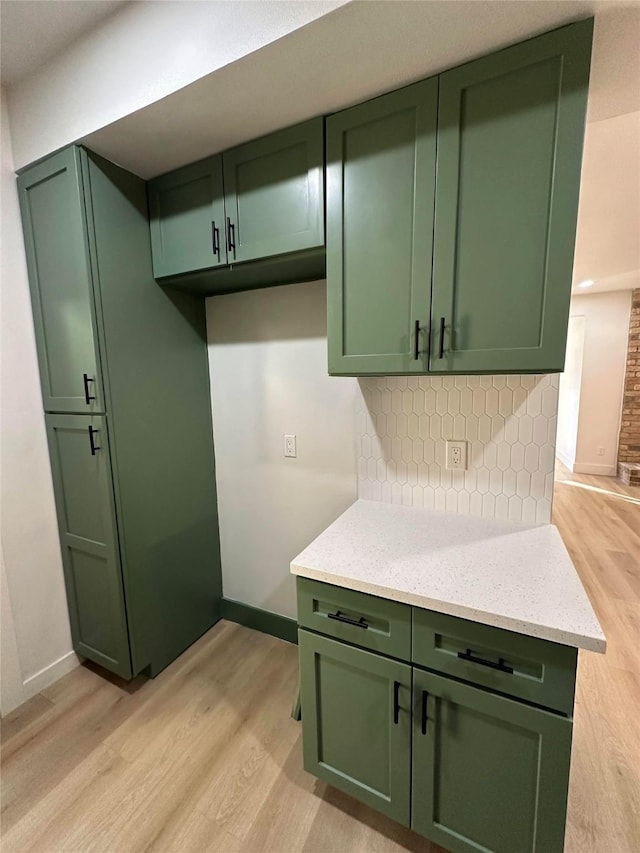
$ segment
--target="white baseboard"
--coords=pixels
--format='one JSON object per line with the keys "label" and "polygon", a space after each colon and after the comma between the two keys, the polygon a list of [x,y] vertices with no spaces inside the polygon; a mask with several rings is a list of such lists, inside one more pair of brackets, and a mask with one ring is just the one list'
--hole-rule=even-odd
{"label": "white baseboard", "polygon": [[28,678],[23,683],[23,687],[25,695],[24,701],[38,693],[80,665],[81,660],[75,652],[71,651]]}
{"label": "white baseboard", "polygon": [[617,465],[594,464],[590,463],[579,463],[575,462],[573,466],[573,472],[578,473],[588,474],[613,477],[617,475]]}
{"label": "white baseboard", "polygon": [[566,454],[556,447],[556,456],[560,461],[569,471],[574,472],[574,461]]}

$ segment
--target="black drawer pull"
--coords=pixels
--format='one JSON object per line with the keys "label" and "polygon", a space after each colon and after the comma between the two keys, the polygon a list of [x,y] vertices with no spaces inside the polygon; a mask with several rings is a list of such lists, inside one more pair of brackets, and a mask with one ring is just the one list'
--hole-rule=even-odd
{"label": "black drawer pull", "polygon": [[428,717],[427,713],[428,705],[428,699],[429,695],[427,691],[423,690],[422,693],[422,709],[421,730],[423,735],[426,735],[427,731]]}
{"label": "black drawer pull", "polygon": [[227,235],[227,248],[228,252],[234,251],[234,259],[236,253],[235,232],[235,225],[231,221],[228,216],[226,220],[227,224]]}
{"label": "black drawer pull", "polygon": [[219,229],[213,220],[211,224],[212,236],[212,253],[217,256],[218,262],[220,259],[220,252]]}
{"label": "black drawer pull", "polygon": [[90,405],[91,401],[96,399],[96,397],[90,394],[89,383],[96,381],[85,373],[84,372],[83,377],[84,391],[86,404]]}
{"label": "black drawer pull", "polygon": [[357,621],[346,616],[339,610],[335,614],[329,613],[328,618],[354,626],[359,628],[368,629],[368,623],[366,622],[364,617],[362,617]]}
{"label": "black drawer pull", "polygon": [[467,648],[466,652],[458,652],[457,654],[458,658],[465,660],[504,672],[508,674],[513,674],[513,668],[505,664],[503,658],[499,658],[498,662],[487,660],[473,655],[471,649]]}
{"label": "black drawer pull", "polygon": [[416,319],[414,330],[414,360],[419,360],[420,352],[419,346],[420,326],[420,321]]}
{"label": "black drawer pull", "polygon": [[439,347],[438,358],[443,360],[444,356],[444,347],[445,327],[445,316],[440,318],[439,343]]}
{"label": "black drawer pull", "polygon": [[101,449],[101,447],[95,444],[94,436],[98,434],[99,430],[89,425],[88,430],[90,445],[91,455],[95,456],[97,451]]}
{"label": "black drawer pull", "polygon": [[400,682],[394,680],[394,709],[393,713],[394,717],[394,724],[397,725],[399,721],[399,713],[400,709],[399,702],[399,696]]}

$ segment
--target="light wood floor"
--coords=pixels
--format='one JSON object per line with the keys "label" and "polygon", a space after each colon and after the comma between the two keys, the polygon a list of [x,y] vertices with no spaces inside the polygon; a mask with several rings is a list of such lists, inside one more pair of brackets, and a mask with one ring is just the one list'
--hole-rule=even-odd
{"label": "light wood floor", "polygon": [[[296,680],[296,647],[223,621],[154,681],[137,680],[131,685],[103,678],[88,666],[78,668],[5,719],[2,734],[2,850],[42,853],[147,851],[244,853],[348,853],[435,852],[438,848],[303,772],[299,724],[288,717]],[[580,652],[566,851],[570,853],[636,853],[640,848],[640,634],[639,623],[640,559],[640,488],[628,489],[610,478],[575,477],[560,468],[553,514],[608,636],[607,656]]]}

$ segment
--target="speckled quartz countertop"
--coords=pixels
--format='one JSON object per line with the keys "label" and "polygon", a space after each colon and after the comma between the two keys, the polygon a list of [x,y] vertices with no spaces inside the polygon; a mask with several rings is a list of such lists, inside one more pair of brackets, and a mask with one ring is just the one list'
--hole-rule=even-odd
{"label": "speckled quartz countertop", "polygon": [[297,575],[564,644],[604,653],[607,642],[585,591],[555,525],[534,525],[428,511],[366,500],[358,500],[291,562],[291,573]]}

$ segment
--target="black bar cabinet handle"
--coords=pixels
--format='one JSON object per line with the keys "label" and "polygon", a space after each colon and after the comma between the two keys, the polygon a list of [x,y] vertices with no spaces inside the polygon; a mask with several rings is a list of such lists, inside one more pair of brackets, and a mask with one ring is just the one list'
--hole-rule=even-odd
{"label": "black bar cabinet handle", "polygon": [[227,247],[229,251],[233,251],[235,256],[236,245],[235,242],[235,225],[231,221],[229,217],[227,217]]}
{"label": "black bar cabinet handle", "polygon": [[83,375],[84,391],[86,404],[89,405],[91,401],[96,399],[96,397],[91,395],[89,389],[89,383],[95,381],[94,379],[89,377],[85,372]]}
{"label": "black bar cabinet handle", "polygon": [[491,668],[499,670],[508,674],[513,674],[513,668],[505,664],[503,658],[499,658],[498,662],[487,660],[473,655],[471,649],[467,648],[466,652],[458,652],[457,654],[458,658],[465,660]]}
{"label": "black bar cabinet handle", "polygon": [[394,708],[393,712],[394,720],[394,724],[397,725],[399,721],[399,713],[400,709],[399,702],[399,698],[400,682],[394,680]]}
{"label": "black bar cabinet handle", "polygon": [[95,456],[97,451],[102,448],[94,443],[94,435],[100,431],[94,428],[90,425],[88,427],[89,440],[90,442],[91,455]]}
{"label": "black bar cabinet handle", "polygon": [[438,358],[443,360],[444,356],[444,346],[445,324],[445,317],[440,317],[440,328],[439,349],[439,353]]}
{"label": "black bar cabinet handle", "polygon": [[414,330],[414,360],[419,360],[420,351],[419,350],[420,321],[416,319]]}
{"label": "black bar cabinet handle", "polygon": [[214,255],[217,255],[219,261],[220,259],[220,249],[219,234],[219,230],[216,226],[215,221],[212,221],[211,225],[212,235],[212,250]]}
{"label": "black bar cabinet handle", "polygon": [[422,735],[426,735],[427,732],[428,718],[427,714],[429,693],[424,689],[422,692],[422,703],[421,726]]}
{"label": "black bar cabinet handle", "polygon": [[329,613],[328,618],[348,624],[359,628],[368,629],[368,623],[366,622],[364,617],[362,617],[357,621],[346,616],[339,610],[335,614]]}

